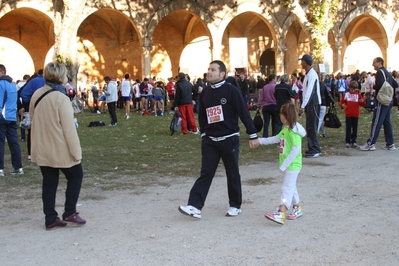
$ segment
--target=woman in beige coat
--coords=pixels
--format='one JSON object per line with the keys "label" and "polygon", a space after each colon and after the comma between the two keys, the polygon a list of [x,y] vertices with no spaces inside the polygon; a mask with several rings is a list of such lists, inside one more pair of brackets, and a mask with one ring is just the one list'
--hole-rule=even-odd
{"label": "woman in beige coat", "polygon": [[[80,217],[76,211],[76,207],[81,187],[83,176],[83,170],[81,165],[82,153],[79,139],[73,119],[74,115],[70,100],[65,93],[65,89],[62,84],[67,83],[67,70],[64,64],[53,62],[46,65],[44,72],[45,85],[34,93],[31,99],[30,106],[30,113],[32,121],[32,148],[31,146],[32,162],[37,163],[41,170],[43,178],[42,191],[43,209],[45,216],[45,222],[46,230],[54,229],[65,226],[69,223],[75,225],[82,225],[87,222]],[[55,208],[55,202],[60,170],[63,172],[67,180],[67,186],[65,196],[65,208],[61,221]]]}

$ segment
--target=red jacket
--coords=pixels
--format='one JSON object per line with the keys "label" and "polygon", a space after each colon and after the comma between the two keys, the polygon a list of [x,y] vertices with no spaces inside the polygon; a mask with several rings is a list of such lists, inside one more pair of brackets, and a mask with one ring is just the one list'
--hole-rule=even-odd
{"label": "red jacket", "polygon": [[170,81],[168,82],[166,88],[167,86],[167,94],[170,95],[174,95],[174,83]]}
{"label": "red jacket", "polygon": [[[340,106],[342,110],[345,103],[347,105],[345,112],[346,117],[359,117],[360,113],[360,106],[365,106],[366,102],[363,98],[360,93],[356,91],[352,93],[353,92],[347,91],[344,95],[341,100]],[[364,100],[361,103],[360,100]]]}

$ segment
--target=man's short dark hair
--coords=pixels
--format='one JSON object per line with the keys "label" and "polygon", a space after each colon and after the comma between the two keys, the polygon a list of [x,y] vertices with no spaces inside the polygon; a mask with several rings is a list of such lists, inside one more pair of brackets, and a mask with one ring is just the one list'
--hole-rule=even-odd
{"label": "man's short dark hair", "polygon": [[186,78],[186,74],[182,72],[181,71],[178,75],[179,79],[185,79]]}
{"label": "man's short dark hair", "polygon": [[382,63],[381,64],[383,67],[384,65],[384,59],[380,57],[377,57],[375,58],[376,62]]}
{"label": "man's short dark hair", "polygon": [[125,74],[125,79],[129,79],[130,75],[129,74]]}
{"label": "man's short dark hair", "polygon": [[219,68],[220,72],[224,72],[227,73],[227,70],[225,64],[220,60],[215,60],[210,63],[211,64],[218,64],[219,66]]}
{"label": "man's short dark hair", "polygon": [[274,74],[270,74],[268,79],[270,80],[268,81],[271,81],[275,79],[276,79],[276,75]]}
{"label": "man's short dark hair", "polygon": [[104,81],[110,81],[112,79],[108,76],[105,76],[104,79]]}
{"label": "man's short dark hair", "polygon": [[6,73],[6,67],[2,64],[0,64],[0,72],[4,72],[5,75]]}
{"label": "man's short dark hair", "polygon": [[38,75],[43,75],[44,70],[43,69],[39,69],[38,71]]}

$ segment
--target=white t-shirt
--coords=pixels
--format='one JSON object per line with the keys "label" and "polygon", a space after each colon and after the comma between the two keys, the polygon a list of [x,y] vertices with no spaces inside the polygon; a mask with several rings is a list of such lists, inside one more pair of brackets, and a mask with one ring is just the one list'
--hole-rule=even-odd
{"label": "white t-shirt", "polygon": [[121,84],[121,89],[122,97],[128,97],[130,96],[131,88],[131,84],[129,80],[123,80]]}
{"label": "white t-shirt", "polygon": [[374,83],[374,78],[369,74],[368,73],[366,82],[365,91],[366,93],[371,91],[372,88]]}
{"label": "white t-shirt", "polygon": [[25,82],[27,81],[20,81],[17,85],[16,83],[17,90],[18,90],[27,83]]}
{"label": "white t-shirt", "polygon": [[152,95],[152,91],[153,87],[150,83],[146,84],[148,85],[148,94],[146,95]]}
{"label": "white t-shirt", "polygon": [[135,94],[135,98],[139,98],[141,97],[140,90],[140,83],[137,83],[133,85],[133,91]]}

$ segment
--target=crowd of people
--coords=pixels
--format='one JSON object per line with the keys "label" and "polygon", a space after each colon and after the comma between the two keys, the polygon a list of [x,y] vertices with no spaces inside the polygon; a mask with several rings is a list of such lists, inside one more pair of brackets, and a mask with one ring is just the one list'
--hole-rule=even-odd
{"label": "crowd of people", "polygon": [[[33,123],[28,129],[21,128],[20,141],[27,141],[28,158],[39,165],[43,176],[43,207],[46,229],[50,230],[71,224],[82,225],[87,222],[79,216],[76,207],[83,176],[81,163],[82,153],[77,132],[73,120],[73,111],[70,101],[76,93],[86,101],[91,96],[95,113],[102,114],[108,109],[111,121],[109,126],[116,127],[118,121],[116,109],[121,107],[125,112],[125,119],[131,119],[132,109],[140,115],[164,116],[167,111],[180,113],[182,121],[181,127],[182,135],[200,134],[202,142],[201,147],[202,161],[200,175],[190,191],[187,205],[177,207],[182,214],[200,219],[203,207],[219,162],[222,158],[226,170],[229,204],[226,216],[238,216],[241,212],[242,200],[238,158],[240,143],[238,121],[242,121],[249,136],[249,146],[254,149],[260,145],[279,143],[279,165],[284,174],[281,198],[277,211],[264,214],[266,218],[283,225],[286,219],[295,219],[303,215],[296,186],[296,182],[302,166],[302,138],[306,136],[307,140],[306,158],[316,158],[320,156],[319,131],[324,138],[328,135],[323,126],[323,120],[327,107],[332,106],[337,102],[345,114],[345,138],[346,148],[357,148],[357,131],[360,108],[365,107],[373,113],[370,135],[366,143],[359,148],[364,151],[373,151],[381,128],[384,127],[385,144],[382,148],[386,150],[395,150],[392,125],[390,119],[392,107],[395,101],[394,96],[387,104],[376,97],[386,82],[396,91],[398,87],[399,76],[397,72],[389,73],[384,66],[384,60],[378,56],[372,61],[375,73],[357,72],[350,75],[324,75],[313,68],[313,58],[306,53],[299,59],[303,72],[280,75],[270,74],[266,80],[259,75],[255,83],[249,81],[244,73],[239,73],[234,77],[227,77],[226,65],[220,60],[213,60],[203,77],[191,82],[189,75],[181,73],[165,82],[152,78],[136,79],[133,83],[128,73],[121,82],[111,76],[105,76],[102,85],[95,81],[91,83],[79,82],[76,90],[71,95],[65,66],[56,62],[47,64],[45,69],[14,83],[11,77],[7,76],[5,66],[0,64],[0,101],[3,112],[0,121],[0,176],[4,176],[4,146],[7,139],[11,153],[12,169],[11,174],[24,174],[17,131],[17,116],[29,112]],[[61,220],[55,210],[55,198],[60,170],[65,174],[67,181],[65,209]],[[262,138],[258,138],[257,132],[249,112],[255,106],[262,111],[264,122]],[[306,117],[304,128],[296,121],[302,114]],[[198,113],[198,128],[195,117],[194,112]],[[290,215],[284,214],[292,207]]]}
{"label": "crowd of people", "polygon": [[[264,122],[263,137],[268,137],[271,129],[271,136],[276,135],[281,129],[282,124],[279,118],[279,111],[282,104],[291,103],[297,105],[300,115],[305,114],[307,131],[308,147],[306,158],[317,158],[321,152],[318,137],[320,132],[323,137],[328,136],[323,124],[327,107],[334,106],[336,102],[338,107],[344,110],[345,117],[345,143],[347,148],[351,147],[358,148],[357,135],[358,119],[360,115],[360,107],[364,107],[373,114],[371,133],[366,144],[359,148],[364,151],[375,150],[375,144],[381,127],[384,126],[384,131],[386,144],[383,148],[390,150],[395,149],[390,118],[392,106],[397,104],[399,97],[399,74],[396,70],[390,73],[384,68],[384,60],[378,56],[373,62],[375,73],[356,70],[355,74],[345,75],[341,73],[324,75],[314,70],[312,66],[313,60],[310,55],[304,55],[301,59],[301,64],[305,73],[300,72],[291,74],[290,78],[285,74],[277,77],[274,73],[264,80],[260,77],[261,82],[266,84],[259,92],[258,108],[263,112]],[[389,106],[383,105],[377,101],[376,96],[386,79],[394,90],[392,101]]]}

